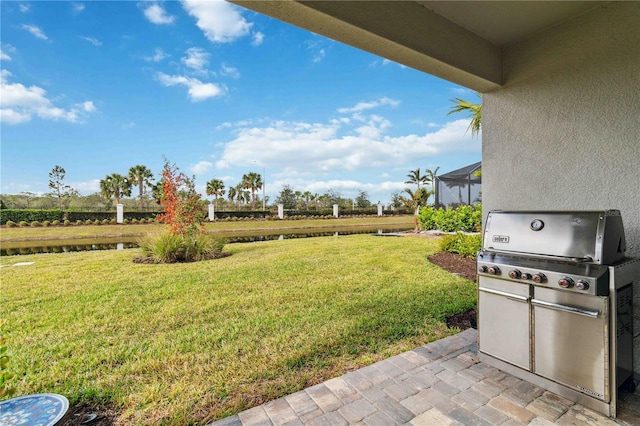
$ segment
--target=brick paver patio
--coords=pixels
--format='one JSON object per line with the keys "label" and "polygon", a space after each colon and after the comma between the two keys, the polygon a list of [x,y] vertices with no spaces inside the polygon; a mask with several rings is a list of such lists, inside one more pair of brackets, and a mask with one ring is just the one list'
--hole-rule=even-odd
{"label": "brick paver patio", "polygon": [[216,422],[214,426],[285,425],[412,425],[416,426],[449,425],[585,425],[640,425],[640,391],[627,396],[619,405],[618,419],[610,419],[580,405],[477,361],[477,330],[469,329],[458,334],[426,345],[363,368]]}

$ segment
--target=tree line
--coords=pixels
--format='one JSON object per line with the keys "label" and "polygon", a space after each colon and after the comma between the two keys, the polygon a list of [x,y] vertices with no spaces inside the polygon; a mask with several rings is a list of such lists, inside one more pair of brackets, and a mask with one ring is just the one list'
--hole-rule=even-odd
{"label": "tree line", "polygon": [[[161,177],[156,181],[151,170],[142,164],[130,167],[127,174],[111,173],[99,181],[100,191],[86,196],[80,195],[78,191],[65,183],[66,170],[61,166],[56,164],[49,174],[49,187],[52,192],[42,195],[26,192],[14,195],[0,195],[0,208],[23,209],[47,209],[101,211],[112,211],[117,204],[123,204],[127,211],[159,211],[164,182]],[[262,175],[256,172],[250,172],[243,175],[239,183],[234,186],[226,186],[221,179],[214,178],[205,183],[205,193],[212,198],[216,210],[253,210],[271,207],[269,197],[259,194],[264,188],[264,181]],[[365,209],[373,206],[367,191],[361,189],[354,198],[343,197],[339,191],[331,189],[324,193],[313,193],[309,191],[299,191],[289,185],[284,185],[274,200],[273,205],[282,204],[286,210],[317,210],[330,209],[336,204],[342,209]],[[406,183],[416,185],[416,189],[405,188],[402,192],[398,191],[391,193],[391,200],[385,203],[391,208],[405,208],[413,211],[422,206],[428,205],[429,198],[433,193],[433,184],[429,191],[426,186],[434,183],[438,167],[434,170],[426,169],[423,174],[419,168],[409,172]]]}

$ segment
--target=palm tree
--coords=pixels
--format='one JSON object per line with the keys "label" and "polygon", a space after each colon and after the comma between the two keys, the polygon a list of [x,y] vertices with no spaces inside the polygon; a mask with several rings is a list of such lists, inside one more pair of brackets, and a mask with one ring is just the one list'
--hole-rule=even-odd
{"label": "palm tree", "polygon": [[219,179],[213,179],[206,183],[206,195],[213,195],[215,198],[214,202],[216,210],[218,209],[218,196],[224,196],[225,192],[224,185],[223,181]]}
{"label": "palm tree", "polygon": [[116,205],[120,204],[120,198],[131,195],[131,189],[132,185],[128,178],[116,173],[107,176],[100,181],[101,194],[105,199],[110,200],[113,196]]}
{"label": "palm tree", "polygon": [[142,165],[137,165],[130,168],[128,174],[128,179],[132,185],[138,185],[139,193],[140,207],[140,211],[144,211],[144,190],[146,185],[150,187],[154,184],[152,182],[153,176],[152,172],[146,166]]}
{"label": "palm tree", "polygon": [[414,222],[415,228],[415,232],[417,232],[419,228],[418,217],[419,208],[426,205],[431,192],[424,188],[418,188],[415,192],[410,189],[406,188],[404,191],[409,197],[401,196],[398,198],[408,207],[412,209],[415,213]]}
{"label": "palm tree", "polygon": [[309,210],[309,206],[310,202],[313,198],[313,193],[312,195],[310,191],[306,191],[301,195],[304,197],[307,211]]}
{"label": "palm tree", "polygon": [[420,189],[420,185],[428,183],[428,176],[424,175],[421,175],[420,171],[420,167],[415,170],[411,170],[407,176],[410,179],[406,181],[403,183],[410,184],[416,184],[419,191]]}
{"label": "palm tree", "polygon": [[298,210],[300,210],[300,205],[302,204],[303,200],[303,194],[302,192],[297,190],[297,191],[294,192],[296,201],[296,207],[294,207]]}
{"label": "palm tree", "polygon": [[233,203],[235,201],[236,197],[236,188],[238,187],[231,187],[230,185],[228,192],[228,200]]}
{"label": "palm tree", "polygon": [[432,171],[431,169],[427,169],[425,170],[426,178],[426,182],[431,184],[431,188],[429,196],[435,194],[435,183],[438,170],[439,172],[439,167],[436,167],[436,169]]}
{"label": "palm tree", "polygon": [[[447,115],[460,112],[469,112],[471,120],[467,132],[470,128],[473,138],[479,134],[481,128],[482,114],[482,103],[476,104],[469,102],[459,98],[456,98],[452,100],[454,104],[451,109]],[[482,100],[482,94],[476,93],[476,94]]]}
{"label": "palm tree", "polygon": [[252,209],[255,210],[256,196],[256,191],[261,188],[263,183],[261,175],[255,172],[251,172],[242,176],[242,188],[252,191],[251,192]]}
{"label": "palm tree", "polygon": [[237,202],[237,207],[239,211],[242,203],[243,204],[247,202],[250,201],[250,196],[249,192],[244,190],[243,181],[233,188],[229,188],[229,199],[232,200],[234,199],[231,196],[232,189],[234,193],[235,199]]}

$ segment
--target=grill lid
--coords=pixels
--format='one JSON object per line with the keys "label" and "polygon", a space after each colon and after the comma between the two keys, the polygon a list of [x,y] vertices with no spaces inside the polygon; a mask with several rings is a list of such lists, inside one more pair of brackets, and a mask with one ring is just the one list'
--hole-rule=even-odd
{"label": "grill lid", "polygon": [[624,259],[626,247],[622,219],[619,210],[603,210],[601,211],[492,211],[488,213],[483,239],[483,251],[490,251],[557,258],[561,260],[590,262],[598,264],[611,265]]}

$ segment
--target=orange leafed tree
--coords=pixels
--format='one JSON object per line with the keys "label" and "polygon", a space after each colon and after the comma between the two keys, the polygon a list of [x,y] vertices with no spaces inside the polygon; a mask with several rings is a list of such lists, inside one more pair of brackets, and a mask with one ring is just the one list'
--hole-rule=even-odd
{"label": "orange leafed tree", "polygon": [[169,225],[170,234],[191,235],[203,232],[203,223],[206,214],[204,205],[201,199],[201,195],[196,192],[194,178],[189,178],[174,165],[170,165],[165,159],[165,164],[162,172],[163,192],[160,202],[164,209],[164,214],[159,217],[159,221],[163,222]]}

